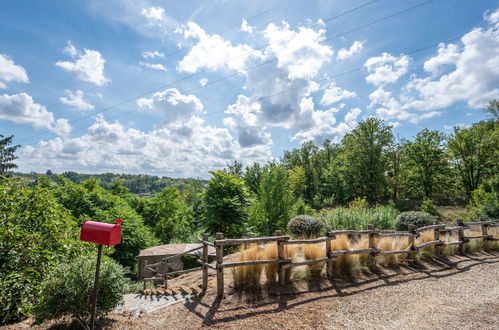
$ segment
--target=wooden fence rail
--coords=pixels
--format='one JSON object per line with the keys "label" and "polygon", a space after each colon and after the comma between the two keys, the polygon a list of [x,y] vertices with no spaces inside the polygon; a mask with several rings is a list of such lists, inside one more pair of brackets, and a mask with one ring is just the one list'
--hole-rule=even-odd
{"label": "wooden fence rail", "polygon": [[[163,261],[201,249],[203,252],[201,258],[198,262],[202,267],[192,269],[161,274],[156,271],[153,277],[144,279],[154,281],[162,279],[166,281],[173,276],[195,271],[202,270],[202,288],[205,292],[208,287],[208,269],[216,271],[217,296],[221,298],[224,294],[224,269],[228,268],[254,265],[277,264],[278,284],[286,285],[286,270],[294,267],[324,262],[326,263],[326,270],[328,278],[332,278],[332,262],[339,256],[359,254],[368,254],[375,265],[377,255],[407,254],[407,259],[412,262],[419,250],[428,247],[432,249],[437,256],[441,254],[444,246],[459,245],[459,253],[464,255],[464,245],[471,239],[482,239],[484,243],[484,249],[487,250],[487,242],[499,240],[488,234],[488,227],[495,227],[499,225],[488,221],[482,221],[468,223],[458,222],[457,226],[445,228],[445,224],[436,224],[416,229],[415,225],[409,225],[409,231],[378,230],[369,224],[367,230],[342,230],[332,231],[331,226],[327,228],[325,237],[309,239],[302,239],[292,240],[290,236],[284,236],[281,231],[277,230],[274,236],[254,238],[224,239],[223,233],[216,233],[214,242],[209,242],[209,234],[204,234],[202,239],[198,239],[202,246],[185,252],[181,254],[163,259]],[[263,243],[276,244],[278,259],[237,261],[224,261],[224,245],[264,244]],[[301,261],[294,261],[290,258],[285,257],[285,246],[296,244],[324,244],[325,257]],[[369,248],[353,250],[332,250],[331,241],[336,239],[338,235],[367,235],[369,242]],[[375,237],[408,237],[408,248],[403,250],[381,250],[375,246]],[[433,231],[433,240],[416,245],[414,240],[426,231]],[[481,235],[465,236],[465,229],[479,225],[481,229]],[[443,241],[439,235],[457,232],[458,240],[450,242]],[[214,247],[216,251],[216,258],[214,264],[208,263],[208,247]],[[162,262],[155,264],[145,266],[153,270]]]}

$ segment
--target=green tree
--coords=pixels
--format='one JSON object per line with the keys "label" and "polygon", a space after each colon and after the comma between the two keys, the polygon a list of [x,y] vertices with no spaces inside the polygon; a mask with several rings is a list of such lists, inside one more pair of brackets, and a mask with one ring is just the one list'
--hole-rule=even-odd
{"label": "green tree", "polygon": [[292,191],[289,185],[286,169],[271,163],[263,174],[254,208],[251,217],[251,224],[260,235],[272,235],[276,229],[285,230],[291,215],[293,204]]}
{"label": "green tree", "polygon": [[441,132],[424,129],[417,134],[414,141],[405,143],[405,154],[407,158],[406,165],[409,171],[409,183],[412,190],[425,199],[431,199],[436,191],[443,187],[446,181],[445,175],[450,172],[445,155],[445,149],[444,136]]}
{"label": "green tree", "polygon": [[370,201],[374,201],[384,196],[387,190],[387,185],[385,173],[388,169],[387,148],[392,143],[393,137],[390,126],[385,125],[382,120],[375,118],[370,118],[362,122],[354,129],[343,138],[343,148],[342,152],[343,170],[345,181],[350,193],[349,198],[364,196]]}
{"label": "green tree", "polygon": [[255,162],[254,164],[248,167],[246,167],[244,175],[244,181],[246,185],[252,193],[257,194],[263,172],[264,171],[263,167],[260,166],[260,164]]}
{"label": "green tree", "polygon": [[498,120],[499,118],[499,101],[495,99],[494,99],[490,101],[485,110],[485,112],[486,112],[492,115],[495,120]]}
{"label": "green tree", "polygon": [[203,198],[204,202],[205,215],[204,224],[209,232],[213,234],[217,232],[222,232],[228,237],[241,237],[245,231],[245,224],[247,217],[246,209],[248,205],[248,195],[244,184],[237,176],[226,173],[222,171],[211,172],[212,177],[208,182],[208,186]]}
{"label": "green tree", "polygon": [[452,160],[452,164],[458,172],[467,197],[471,199],[471,193],[482,183],[483,179],[489,176],[497,175],[499,160],[499,124],[492,122],[479,122],[467,128],[458,126],[454,127],[454,133],[450,138],[448,144],[448,150]]}
{"label": "green tree", "polygon": [[294,197],[297,198],[303,198],[306,190],[306,180],[305,171],[303,167],[299,166],[295,166],[288,172],[289,174],[289,187],[293,193]]}
{"label": "green tree", "polygon": [[4,135],[0,134],[0,175],[2,175],[8,170],[17,168],[17,164],[11,162],[18,158],[14,154],[20,146],[18,145],[11,146],[13,137],[12,135],[9,137],[4,137]]}

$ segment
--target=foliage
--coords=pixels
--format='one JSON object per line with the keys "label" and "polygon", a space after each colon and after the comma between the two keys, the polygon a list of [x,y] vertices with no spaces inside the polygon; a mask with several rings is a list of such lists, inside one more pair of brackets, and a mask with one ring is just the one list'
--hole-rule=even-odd
{"label": "foliage", "polygon": [[20,146],[18,145],[11,146],[12,142],[13,136],[5,137],[0,133],[0,175],[3,175],[7,171],[11,169],[17,168],[17,164],[11,162],[18,158],[14,154]]}
{"label": "foliage", "polygon": [[[88,319],[91,313],[91,298],[94,281],[94,276],[96,264],[95,256],[83,256],[66,263],[64,262],[53,268],[42,285],[43,290],[40,301],[36,305],[34,309],[35,320],[38,325],[44,321],[69,315],[83,323]],[[125,273],[125,269],[114,261],[107,258],[103,258],[100,269],[97,296],[96,315],[101,316],[112,311],[122,300],[126,288]]]}
{"label": "foliage", "polygon": [[498,176],[488,180],[481,184],[478,189],[474,190],[472,193],[472,202],[471,200],[472,211],[475,218],[474,220],[480,220],[482,219],[495,221],[499,222],[499,180]]}
{"label": "foliage", "polygon": [[85,251],[86,247],[80,243],[77,236],[79,231],[75,220],[67,210],[60,205],[48,189],[41,185],[29,187],[11,180],[3,180],[0,185],[0,324],[10,323],[30,314],[32,306],[40,294],[41,288],[40,283],[48,270],[52,268],[55,263],[72,258],[80,253]]}
{"label": "foliage", "polygon": [[257,193],[260,185],[261,178],[263,174],[264,169],[260,166],[260,164],[255,162],[254,164],[248,167],[246,167],[245,172],[243,177],[244,179],[245,185],[248,187],[249,191],[255,194]]}
{"label": "foliage", "polygon": [[391,206],[376,205],[378,206],[352,210],[344,207],[339,207],[329,211],[321,212],[319,216],[320,221],[326,225],[330,225],[337,230],[347,229],[352,230],[366,230],[369,223],[380,229],[393,229],[395,223],[395,219],[399,213],[398,210]]}
{"label": "foliage", "polygon": [[210,172],[213,177],[209,180],[207,189],[204,195],[204,205],[205,213],[204,224],[208,232],[211,234],[218,232],[222,232],[228,237],[241,237],[245,230],[245,224],[247,217],[246,208],[248,205],[248,194],[243,182],[237,176],[226,173],[222,171]]}
{"label": "foliage", "polygon": [[293,204],[292,195],[289,185],[286,171],[282,166],[270,165],[263,173],[255,203],[251,213],[250,221],[250,225],[254,227],[257,232],[262,235],[272,235],[276,229],[284,230],[291,216]]}
{"label": "foliage", "polygon": [[298,215],[289,221],[287,225],[288,232],[292,234],[297,237],[315,237],[319,236],[323,229],[323,224],[316,219],[315,217],[307,215]]}
{"label": "foliage", "polygon": [[408,224],[414,224],[418,228],[428,226],[433,224],[435,219],[431,214],[425,212],[415,211],[410,211],[408,212],[404,212],[399,215],[396,219],[395,227],[397,230],[404,231],[408,230]]}
{"label": "foliage", "polygon": [[449,166],[445,157],[445,151],[444,136],[441,132],[424,129],[417,134],[413,142],[406,142],[404,149],[407,160],[405,164],[407,171],[409,184],[409,188],[416,192],[416,194],[427,199],[431,198],[436,192],[445,186],[445,174],[448,173]]}
{"label": "foliage", "polygon": [[422,211],[437,217],[440,217],[441,215],[433,204],[432,200],[430,199],[424,199],[421,205],[421,209]]}
{"label": "foliage", "polygon": [[343,162],[343,168],[346,184],[349,190],[349,195],[352,199],[357,196],[366,196],[367,200],[374,201],[384,197],[386,193],[386,179],[384,173],[386,172],[388,165],[387,153],[386,149],[391,144],[393,137],[390,126],[385,125],[382,120],[375,118],[371,118],[359,123],[358,127],[354,129],[344,137],[342,142],[343,146],[342,154]]}
{"label": "foliage", "polygon": [[495,99],[494,99],[490,101],[485,110],[488,113],[493,116],[494,119],[497,120],[499,119],[499,100]]}
{"label": "foliage", "polygon": [[368,203],[365,197],[358,197],[353,200],[354,201],[349,202],[348,207],[349,209],[354,210],[359,209],[363,209],[368,207]]}

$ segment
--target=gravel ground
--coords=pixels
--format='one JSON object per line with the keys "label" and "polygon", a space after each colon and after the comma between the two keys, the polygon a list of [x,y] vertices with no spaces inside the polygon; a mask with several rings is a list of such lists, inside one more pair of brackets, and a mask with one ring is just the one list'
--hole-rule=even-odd
{"label": "gravel ground", "polygon": [[[308,292],[253,295],[241,297],[230,293],[220,302],[215,299],[213,289],[209,289],[205,297],[195,297],[164,307],[160,307],[148,313],[124,312],[111,314],[105,323],[105,328],[114,329],[195,329],[208,326],[227,329],[402,329],[499,329],[499,254],[482,253],[464,257],[452,257],[441,262],[434,262],[415,267],[400,267],[396,269],[382,269],[376,274],[368,273],[360,274],[354,283],[314,283],[304,282],[293,289]],[[50,322],[39,328],[64,328],[61,323]],[[30,322],[26,321],[10,329],[26,326]]]}

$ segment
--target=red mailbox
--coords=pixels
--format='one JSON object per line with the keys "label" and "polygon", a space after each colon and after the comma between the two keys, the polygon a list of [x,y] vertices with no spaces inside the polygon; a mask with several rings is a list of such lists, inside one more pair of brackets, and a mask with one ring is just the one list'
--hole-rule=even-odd
{"label": "red mailbox", "polygon": [[101,223],[103,222],[86,221],[83,225],[81,229],[80,240],[109,246],[119,244],[121,243],[121,219],[116,219],[117,224]]}

